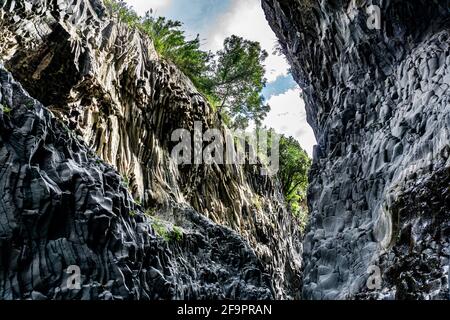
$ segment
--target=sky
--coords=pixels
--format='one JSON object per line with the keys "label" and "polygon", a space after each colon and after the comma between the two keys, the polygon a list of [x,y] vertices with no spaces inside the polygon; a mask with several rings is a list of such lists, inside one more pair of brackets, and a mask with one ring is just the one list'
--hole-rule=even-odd
{"label": "sky", "polygon": [[296,138],[310,156],[316,141],[311,128],[306,121],[306,115],[304,103],[300,96],[301,90],[292,78],[289,72],[289,65],[284,57],[273,53],[277,41],[275,35],[269,26],[266,20],[259,0],[125,0],[141,15],[152,8],[156,15],[163,16],[183,22],[187,37],[195,37],[198,33],[202,41],[203,50],[216,51],[221,49],[224,39],[234,34],[250,40],[260,42],[263,49],[268,52],[269,56],[266,61],[266,77],[269,82],[262,93],[271,107],[271,110],[263,124],[274,129],[278,132]]}

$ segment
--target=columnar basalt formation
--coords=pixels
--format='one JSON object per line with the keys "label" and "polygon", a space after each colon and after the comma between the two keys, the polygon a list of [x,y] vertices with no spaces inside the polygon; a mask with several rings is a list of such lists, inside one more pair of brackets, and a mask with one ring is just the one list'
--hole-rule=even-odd
{"label": "columnar basalt formation", "polygon": [[[187,206],[173,203],[169,213],[175,224],[182,227],[183,238],[167,241],[156,235],[152,227],[156,222],[162,224],[157,218],[146,216],[130,195],[119,175],[112,167],[103,163],[43,106],[27,94],[0,65],[0,175],[1,213],[0,228],[0,299],[204,299],[273,299],[273,292],[269,277],[251,248],[241,237],[231,230],[213,223]],[[72,288],[70,266],[80,267],[80,289]],[[170,232],[173,224],[162,226]]]}
{"label": "columnar basalt formation", "polygon": [[309,230],[304,241],[303,297],[309,299],[359,298],[442,299],[449,298],[450,197],[450,10],[448,1],[414,0],[410,1],[354,0],[261,0],[267,19],[276,33],[292,67],[294,76],[303,89],[309,122],[314,129],[318,142],[310,175],[311,184],[308,197],[311,214]]}
{"label": "columnar basalt formation", "polygon": [[[76,298],[104,298],[102,291],[117,298],[181,298],[204,299],[222,297],[263,299],[299,297],[300,284],[301,248],[299,230],[290,213],[285,210],[278,182],[260,174],[261,166],[219,165],[177,166],[170,155],[172,131],[179,128],[192,130],[196,120],[202,123],[204,129],[217,127],[224,130],[222,123],[192,84],[174,65],[158,56],[149,38],[114,19],[100,0],[49,1],[45,0],[0,0],[0,57],[5,67],[27,92],[50,110],[51,114],[41,107],[24,115],[15,109],[26,110],[20,101],[4,101],[3,119],[15,119],[13,129],[26,135],[20,143],[11,140],[11,134],[2,133],[1,151],[8,154],[10,148],[20,149],[13,160],[6,156],[1,162],[5,171],[34,168],[32,163],[20,158],[20,152],[34,153],[39,164],[30,178],[0,179],[5,188],[5,196],[14,198],[14,184],[33,189],[25,195],[26,203],[15,200],[0,210],[5,229],[0,237],[7,254],[1,264],[0,292],[4,298],[44,297],[70,298],[72,293],[60,293],[54,285],[60,281],[67,263],[82,264],[84,270],[93,265],[90,276],[85,279],[88,293],[78,294]],[[157,218],[143,219],[141,210],[161,218],[169,231],[178,224],[185,235],[182,245],[169,244],[167,248],[152,236],[151,225]],[[22,217],[27,211],[44,225],[36,237],[23,231]],[[3,97],[28,96],[4,70]],[[42,125],[47,138],[36,138],[37,153],[27,141],[34,139],[36,119],[42,113],[46,122],[59,126],[58,130]],[[119,172],[127,188],[119,187],[119,178],[113,169]],[[59,261],[54,270],[44,264],[53,263],[53,255]],[[66,169],[53,169],[59,162],[66,163]],[[48,202],[54,197],[66,200],[57,204]],[[119,289],[98,289],[108,284]],[[45,139],[50,139],[53,145],[48,147]],[[62,136],[65,127],[71,134]],[[102,160],[113,167],[103,166]],[[134,200],[125,194],[130,192]]]}

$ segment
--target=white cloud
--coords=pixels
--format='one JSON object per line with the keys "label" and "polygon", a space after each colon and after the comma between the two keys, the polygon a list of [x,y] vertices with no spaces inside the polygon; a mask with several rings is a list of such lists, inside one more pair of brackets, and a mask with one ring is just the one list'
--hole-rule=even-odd
{"label": "white cloud", "polygon": [[277,132],[288,136],[292,136],[298,140],[301,145],[311,157],[313,152],[313,146],[316,145],[316,140],[312,129],[306,121],[306,114],[304,102],[300,96],[300,88],[298,88],[291,89],[282,94],[271,97],[268,102],[271,107],[271,110],[263,124],[268,127],[273,129]]}
{"label": "white cloud", "polygon": [[168,8],[173,0],[126,0],[127,4],[131,5],[138,13],[142,15],[143,14],[151,9],[152,9],[160,14],[163,10]]}
{"label": "white cloud", "polygon": [[267,22],[259,0],[233,0],[229,10],[223,14],[219,20],[215,23],[210,32],[206,36],[207,41],[205,44],[206,49],[216,51],[222,47],[224,39],[234,34],[250,40],[260,42],[262,46],[270,55],[266,61],[266,77],[270,83],[281,75],[288,75],[289,66],[284,57],[272,54],[277,40],[275,35],[269,26]]}

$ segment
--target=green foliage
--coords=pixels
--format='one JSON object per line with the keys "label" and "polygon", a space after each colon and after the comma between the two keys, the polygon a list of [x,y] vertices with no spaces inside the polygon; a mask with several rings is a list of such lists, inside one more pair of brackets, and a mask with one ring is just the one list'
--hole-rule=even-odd
{"label": "green foliage", "polygon": [[5,106],[2,104],[0,104],[0,108],[1,108],[3,113],[6,114],[10,114],[12,110],[12,109],[7,106]]}
{"label": "green foliage", "polygon": [[127,6],[125,2],[116,0],[107,0],[106,3],[114,16],[131,27],[139,30],[150,37],[158,54],[162,57],[171,61],[186,75],[191,79],[198,89],[203,89],[205,80],[204,75],[209,67],[209,63],[212,56],[209,52],[202,51],[200,48],[201,45],[199,35],[195,38],[191,40],[186,39],[185,33],[181,28],[183,23],[167,19],[163,17],[154,17],[151,10],[141,18],[131,7]]}
{"label": "green foliage", "polygon": [[279,177],[282,185],[283,193],[288,204],[295,217],[296,217],[300,224],[300,228],[303,230],[306,225],[308,218],[308,208],[306,202],[306,197],[308,185],[308,175],[312,162],[308,155],[301,147],[297,140],[292,137],[281,136],[279,152],[280,157],[279,172]]}
{"label": "green foliage", "polygon": [[140,18],[138,14],[122,0],[104,0],[104,3],[111,13],[121,21],[127,24],[133,28],[138,27],[140,23]]}
{"label": "green foliage", "polygon": [[145,212],[144,214],[148,217],[154,217],[156,214],[156,208],[148,208]]}
{"label": "green foliage", "polygon": [[254,206],[255,206],[255,208],[261,211],[263,208],[261,198],[260,196],[256,195],[257,196],[253,197],[252,201]]}
{"label": "green foliage", "polygon": [[204,96],[215,113],[216,112],[218,111],[218,107],[220,103],[220,102],[216,96],[210,93],[204,93]]}
{"label": "green foliage", "polygon": [[178,242],[182,241],[184,235],[182,229],[179,227],[175,226],[174,225],[170,231],[163,221],[158,218],[154,217],[152,219],[152,227],[155,232],[166,241],[169,242]]}
{"label": "green foliage", "polygon": [[153,229],[156,233],[157,234],[165,240],[168,241],[170,240],[169,233],[166,227],[162,221],[157,218],[154,218],[152,222],[152,227]]}
{"label": "green foliage", "polygon": [[174,226],[171,235],[171,240],[173,241],[180,242],[183,238],[183,234],[184,236],[182,229],[180,227]]}
{"label": "green foliage", "polygon": [[253,120],[258,126],[270,110],[269,106],[265,104],[261,92],[266,84],[264,62],[268,55],[261,47],[259,43],[243,39],[243,38],[233,35],[225,40],[223,49],[217,52],[216,60],[211,65],[211,77],[206,83],[206,89],[220,101],[219,108],[219,112],[227,114],[232,121],[233,128],[245,129],[249,125],[249,121]]}
{"label": "green foliage", "polygon": [[198,34],[194,39],[188,40],[182,28],[182,23],[161,17],[154,17],[152,11],[147,12],[142,18],[121,0],[105,0],[113,15],[123,22],[147,35],[151,38],[155,48],[160,56],[173,62],[183,73],[189,77],[200,92],[204,95],[215,111],[219,112],[227,125],[234,128],[246,129],[252,119],[258,126],[271,109],[264,101],[261,92],[266,83],[264,62],[268,55],[261,47],[259,43],[246,40],[240,37],[232,36],[225,40],[223,50],[218,51],[216,55],[200,50],[201,44]]}
{"label": "green foliage", "polygon": [[128,188],[129,186],[129,180],[127,176],[126,175],[122,177],[122,182],[124,186],[124,187]]}
{"label": "green foliage", "polygon": [[31,101],[27,101],[25,104],[25,106],[29,109],[33,108],[34,106],[34,105],[33,101],[29,100]]}
{"label": "green foliage", "polygon": [[302,233],[304,232],[308,222],[309,218],[309,214],[308,209],[306,205],[306,203],[302,202],[303,203],[297,202],[291,202],[291,211],[293,215],[296,219],[299,226],[299,228]]}
{"label": "green foliage", "polygon": [[307,154],[302,148],[296,139],[292,137],[288,138],[282,135],[280,141],[279,149],[280,161],[280,166],[279,175],[282,185],[283,191],[288,201],[292,199],[305,198],[306,196],[306,191],[308,184],[308,173],[311,166],[311,160]]}
{"label": "green foliage", "polygon": [[211,54],[200,49],[201,45],[199,35],[195,38],[191,40],[187,40],[183,30],[181,31],[182,23],[178,21],[169,20],[163,17],[153,17],[150,11],[146,13],[141,22],[140,29],[151,38],[157,52],[162,56],[176,64],[181,71],[189,77],[199,89],[204,88],[204,75],[207,71],[209,67],[208,65],[211,58]]}
{"label": "green foliage", "polygon": [[[278,176],[282,189],[285,200],[290,210],[299,223],[300,229],[303,230],[307,223],[309,215],[306,196],[308,185],[308,175],[312,162],[307,153],[302,148],[296,139],[282,135],[278,135],[279,139],[279,165]],[[258,136],[263,133],[267,136],[267,143],[269,150],[273,149],[271,148],[276,132],[272,129],[259,128],[257,131]],[[263,163],[267,163],[267,155],[258,149],[258,155]]]}

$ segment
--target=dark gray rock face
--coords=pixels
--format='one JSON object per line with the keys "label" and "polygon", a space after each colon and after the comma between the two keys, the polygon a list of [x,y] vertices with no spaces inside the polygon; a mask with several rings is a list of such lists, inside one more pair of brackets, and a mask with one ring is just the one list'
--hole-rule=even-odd
{"label": "dark gray rock face", "polygon": [[[212,298],[216,297],[289,298],[299,297],[302,246],[297,225],[289,212],[285,208],[278,183],[269,177],[260,175],[258,166],[216,165],[177,166],[169,154],[172,148],[171,135],[174,129],[182,128],[192,130],[195,120],[201,122],[204,128],[218,128],[224,130],[223,125],[208,104],[191,83],[174,65],[158,56],[149,38],[112,18],[100,0],[70,0],[66,1],[28,0],[0,0],[0,60],[4,62],[5,67],[30,95],[41,102],[60,121],[99,158],[110,165],[127,181],[127,188],[135,201],[143,205],[142,211],[155,215],[171,231],[174,225],[184,228],[189,236],[182,248],[157,251],[162,266],[171,270],[170,276],[181,279],[167,280],[173,293],[164,295],[157,290],[144,288],[149,297],[167,297]],[[63,230],[75,222],[70,214],[52,223],[52,232]],[[146,235],[119,223],[117,227],[126,230],[130,237],[142,238]],[[227,271],[227,263],[231,263],[236,273],[242,267],[248,271],[236,278]],[[264,280],[254,282],[253,271],[245,266],[247,259],[258,265],[254,267],[256,278]],[[77,166],[89,172],[93,156]],[[82,188],[64,192],[68,197],[86,193]],[[31,201],[33,205],[47,205],[38,193]],[[190,274],[199,268],[212,271],[211,276]],[[16,211],[3,210],[0,215],[22,215],[20,206]],[[139,251],[140,258],[153,260],[152,253]],[[128,211],[139,214],[127,198],[125,206]],[[103,195],[106,191],[101,188],[95,199],[103,204]],[[247,277],[252,284],[231,285],[238,278],[245,282]],[[103,174],[99,171],[90,181],[104,180]],[[103,285],[104,271],[98,271],[101,275],[95,281]],[[111,190],[110,198],[124,197],[114,193],[124,191]],[[226,230],[227,235],[221,238],[215,230]],[[210,230],[218,237],[209,244]],[[137,277],[141,276],[139,270],[130,268]],[[91,232],[100,238],[103,230]],[[181,267],[166,267],[169,261]],[[117,226],[108,224],[107,230],[114,230]],[[101,265],[106,268],[111,261],[114,257]],[[71,174],[71,169],[57,175]],[[78,159],[79,155],[73,150],[72,156]],[[122,245],[128,246],[128,240],[124,238]],[[182,262],[186,250],[189,256]],[[268,274],[270,286],[265,282]],[[43,229],[44,239],[48,230]],[[11,269],[10,276],[17,272]],[[18,221],[17,228],[23,228]],[[270,287],[270,294],[264,291]],[[216,258],[223,262],[214,262]]]}
{"label": "dark gray rock face", "polygon": [[[310,180],[309,201],[312,218],[304,243],[303,297],[309,299],[358,298],[439,299],[449,298],[450,202],[450,12],[448,1],[413,0],[409,1],[393,0],[389,1],[261,0],[269,22],[276,33],[293,68],[294,75],[304,92],[309,122],[313,127],[318,140]],[[374,19],[381,18],[380,28],[373,28],[376,24]]]}
{"label": "dark gray rock face", "polygon": [[[188,207],[173,203],[170,214],[178,225],[182,226],[182,239],[164,240],[155,234],[151,226],[156,218],[147,217],[135,203],[118,174],[112,167],[103,163],[38,102],[30,97],[1,65],[0,68],[0,299],[263,299],[274,298],[271,281],[252,249],[239,235],[227,228],[219,226]],[[80,266],[81,286],[80,290],[68,288],[67,268],[72,265]],[[164,225],[169,233],[172,226]]]}

